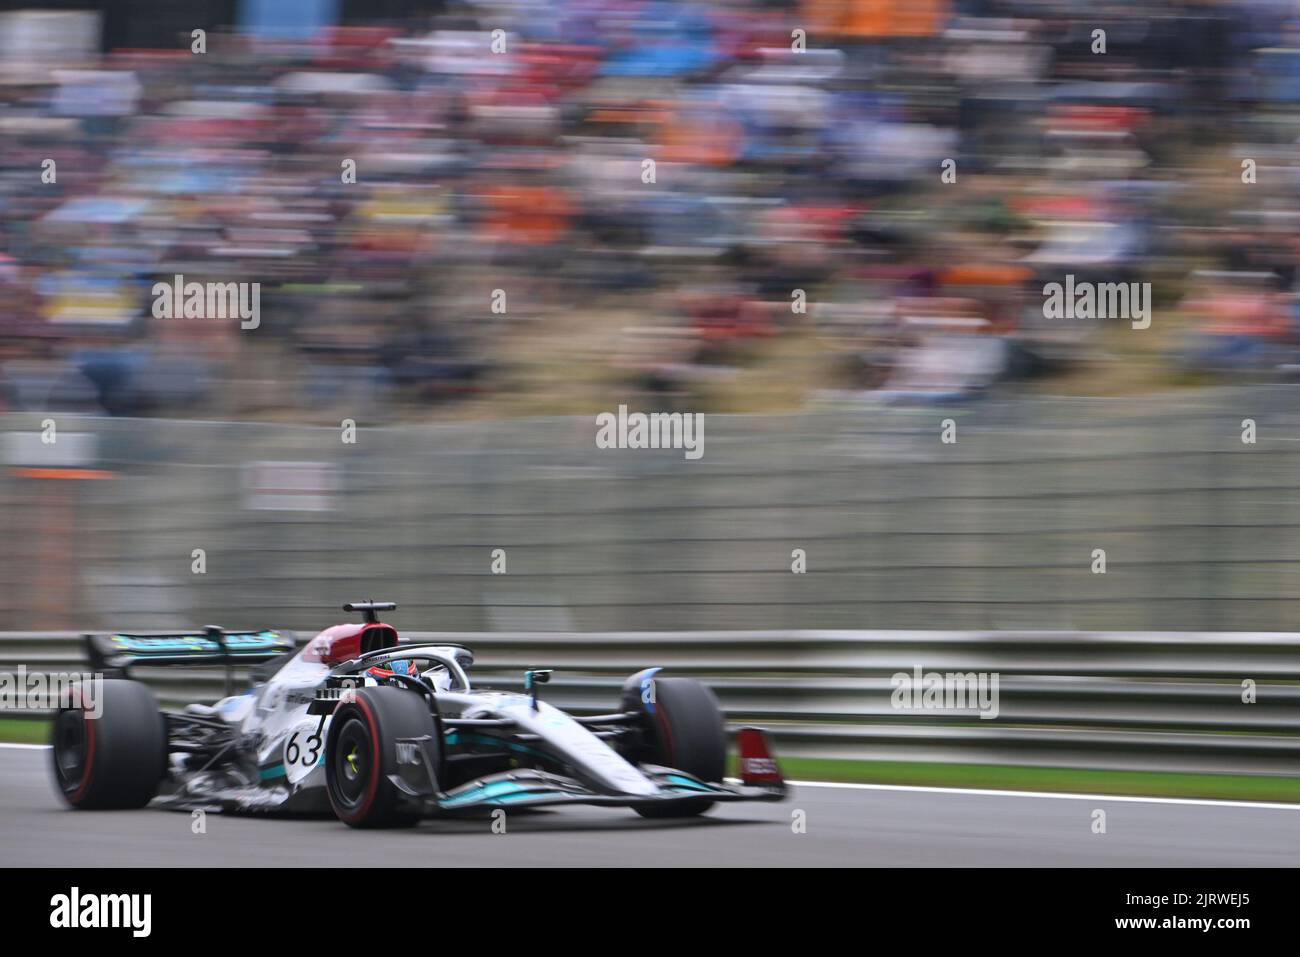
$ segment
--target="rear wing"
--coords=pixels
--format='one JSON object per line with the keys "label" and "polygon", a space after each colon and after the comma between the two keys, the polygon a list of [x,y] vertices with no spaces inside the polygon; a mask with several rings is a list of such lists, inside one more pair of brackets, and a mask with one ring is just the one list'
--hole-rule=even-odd
{"label": "rear wing", "polygon": [[136,665],[159,666],[224,666],[227,670],[227,686],[231,685],[233,677],[231,670],[236,664],[253,665],[273,660],[296,649],[293,633],[269,630],[253,631],[227,631],[215,626],[208,626],[201,631],[172,633],[168,632],[85,634],[88,658],[92,670],[102,674],[128,676],[128,669]]}

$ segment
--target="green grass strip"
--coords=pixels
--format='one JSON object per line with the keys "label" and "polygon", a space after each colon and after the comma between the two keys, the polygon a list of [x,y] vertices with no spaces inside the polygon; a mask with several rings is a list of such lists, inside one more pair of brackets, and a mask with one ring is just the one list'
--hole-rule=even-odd
{"label": "green grass strip", "polygon": [[895,761],[867,761],[790,757],[779,759],[785,777],[796,780],[1007,790],[1045,791],[1140,796],[1154,796],[1288,802],[1300,803],[1300,778],[1242,774],[1197,773],[934,763]]}
{"label": "green grass strip", "polygon": [[[783,757],[779,759],[786,778],[796,780],[1010,790],[1288,802],[1300,803],[1300,777],[1066,768]],[[48,743],[50,731],[48,719],[0,718],[0,741],[19,743]]]}

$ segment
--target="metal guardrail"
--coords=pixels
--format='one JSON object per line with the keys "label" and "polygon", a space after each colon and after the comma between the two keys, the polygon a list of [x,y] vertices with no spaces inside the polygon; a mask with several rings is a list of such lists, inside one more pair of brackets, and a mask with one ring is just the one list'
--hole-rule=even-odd
{"label": "metal guardrail", "polygon": [[[472,675],[481,686],[518,689],[527,666],[549,666],[558,669],[545,694],[558,705],[580,712],[608,712],[626,675],[657,664],[671,674],[695,676],[716,690],[731,724],[756,723],[771,728],[783,753],[813,757],[1300,775],[1300,633],[1169,633],[844,631],[770,631],[764,632],[566,633],[404,633],[404,642],[463,642],[476,652]],[[999,675],[998,717],[990,721],[969,710],[899,710],[892,706],[893,674],[922,672],[982,672]],[[84,636],[73,632],[0,634],[0,671],[65,672],[85,669]],[[223,669],[138,668],[136,674],[153,687],[165,705],[212,700],[224,693]],[[1253,682],[1254,704],[1242,701],[1246,681]]]}

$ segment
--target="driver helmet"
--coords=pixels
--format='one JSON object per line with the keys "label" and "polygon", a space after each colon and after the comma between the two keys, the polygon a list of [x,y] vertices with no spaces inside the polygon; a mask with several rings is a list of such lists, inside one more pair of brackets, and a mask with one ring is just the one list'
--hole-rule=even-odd
{"label": "driver helmet", "polygon": [[396,675],[404,675],[418,677],[418,671],[414,661],[406,659],[396,659],[388,662],[383,666],[375,666],[367,669],[366,675],[377,680],[381,680]]}

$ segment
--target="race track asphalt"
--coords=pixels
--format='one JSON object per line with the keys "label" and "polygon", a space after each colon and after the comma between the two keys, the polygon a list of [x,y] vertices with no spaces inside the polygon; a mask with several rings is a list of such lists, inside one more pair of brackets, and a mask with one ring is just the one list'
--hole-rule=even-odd
{"label": "race track asphalt", "polygon": [[[492,834],[490,818],[425,821],[416,830],[358,833],[331,819],[289,820],[207,815],[205,834],[193,834],[189,814],[148,809],[128,812],[73,812],[64,807],[51,788],[45,749],[0,746],[0,867],[192,866],[197,867],[316,866],[343,859],[351,866],[631,866],[1124,866],[1293,866],[1300,841],[1300,806],[1171,801],[842,786],[796,786],[785,804],[724,804],[704,817],[686,822],[643,821],[628,810],[572,807],[509,815],[505,834]],[[1106,812],[1106,834],[1093,833],[1094,811]],[[806,813],[806,833],[794,833],[792,814]]]}

